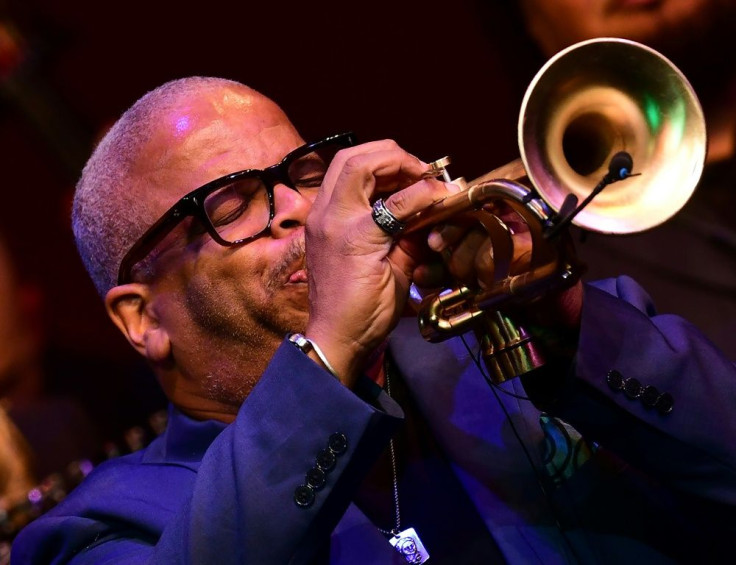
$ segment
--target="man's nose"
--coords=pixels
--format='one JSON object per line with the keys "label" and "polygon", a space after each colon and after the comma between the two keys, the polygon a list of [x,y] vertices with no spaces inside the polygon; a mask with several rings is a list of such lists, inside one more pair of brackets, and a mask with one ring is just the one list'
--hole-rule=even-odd
{"label": "man's nose", "polygon": [[273,237],[281,237],[289,234],[294,228],[304,226],[315,196],[317,191],[300,191],[290,188],[283,184],[277,184],[274,188],[274,217],[271,224],[271,233]]}

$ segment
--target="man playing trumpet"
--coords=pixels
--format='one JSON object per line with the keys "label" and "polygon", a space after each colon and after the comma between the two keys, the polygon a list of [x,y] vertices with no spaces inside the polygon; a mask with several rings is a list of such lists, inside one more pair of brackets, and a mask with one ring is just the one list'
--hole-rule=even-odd
{"label": "man playing trumpet", "polygon": [[[307,145],[283,112],[272,100],[243,85],[221,79],[191,78],[168,83],[141,98],[109,131],[88,162],[75,194],[73,225],[80,252],[114,323],[153,367],[171,403],[168,430],[143,451],[99,466],[63,503],[22,531],[13,549],[17,563],[423,563],[428,553],[433,563],[621,562],[689,559],[717,549],[724,532],[733,531],[733,507],[736,502],[736,429],[729,418],[736,401],[735,368],[687,323],[677,318],[654,316],[646,295],[629,278],[610,280],[597,287],[575,284],[534,303],[526,314],[552,359],[546,369],[503,384],[494,396],[473,361],[477,346],[472,336],[430,345],[418,333],[415,318],[402,318],[411,285],[437,286],[423,234],[401,237],[396,231],[415,213],[459,190],[455,185],[424,176],[428,165],[387,140],[354,145],[350,135],[335,136]],[[430,249],[462,254],[483,246],[473,234],[436,227],[428,237]],[[570,441],[568,460],[559,462],[559,437]]]}

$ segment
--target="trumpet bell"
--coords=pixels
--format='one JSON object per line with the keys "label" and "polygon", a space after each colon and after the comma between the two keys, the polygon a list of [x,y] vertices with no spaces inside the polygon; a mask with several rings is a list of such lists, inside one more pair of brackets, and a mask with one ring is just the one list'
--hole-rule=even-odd
{"label": "trumpet bell", "polygon": [[[418,213],[408,224],[407,232],[461,216],[485,230],[490,240],[492,269],[477,274],[474,288],[463,286],[424,297],[419,312],[420,331],[427,341],[440,341],[472,329],[476,333],[491,382],[498,383],[535,370],[546,363],[533,335],[512,319],[518,305],[531,303],[545,293],[575,284],[585,268],[576,258],[570,237],[557,237],[571,222],[588,230],[610,234],[623,234],[643,231],[667,221],[687,202],[699,181],[706,155],[706,132],[702,109],[693,89],[681,72],[659,52],[635,42],[616,38],[600,38],[575,44],[554,56],[540,70],[528,88],[520,112],[518,133],[521,158],[465,184],[468,188]],[[514,231],[503,219],[510,209],[528,226],[528,239],[514,240]],[[528,263],[522,273],[512,268],[517,241],[531,241],[531,253],[521,250]],[[447,158],[432,164],[427,174],[447,178]],[[630,169],[627,155],[622,161],[621,152],[628,153],[634,162],[631,176],[610,168]]]}
{"label": "trumpet bell", "polygon": [[619,151],[627,151],[633,158],[635,176],[608,186],[575,217],[573,223],[588,230],[612,234],[640,232],[659,225],[675,214],[686,202],[694,190],[702,173],[706,150],[706,130],[701,106],[689,82],[669,60],[655,50],[633,41],[616,38],[597,38],[574,45],[558,53],[543,66],[528,87],[521,108],[518,129],[518,139],[521,157],[528,179],[541,197],[553,210],[558,211],[567,195],[572,192],[582,202],[607,172],[611,157]]}

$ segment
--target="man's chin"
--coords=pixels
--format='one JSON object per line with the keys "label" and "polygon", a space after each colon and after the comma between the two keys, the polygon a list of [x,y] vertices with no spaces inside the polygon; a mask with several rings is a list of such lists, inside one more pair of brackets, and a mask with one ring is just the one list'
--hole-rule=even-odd
{"label": "man's chin", "polygon": [[297,285],[287,285],[287,293],[285,297],[286,306],[290,309],[307,314],[309,306],[308,295],[308,288],[306,284],[299,284]]}
{"label": "man's chin", "polygon": [[302,298],[296,297],[290,297],[290,299],[279,304],[274,301],[272,305],[275,314],[279,320],[279,325],[283,328],[285,332],[298,332],[303,333],[306,329],[308,318],[308,302],[306,292]]}

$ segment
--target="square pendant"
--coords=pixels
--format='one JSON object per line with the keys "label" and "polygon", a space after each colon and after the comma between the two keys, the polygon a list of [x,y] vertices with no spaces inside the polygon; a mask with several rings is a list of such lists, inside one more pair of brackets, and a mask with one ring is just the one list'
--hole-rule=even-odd
{"label": "square pendant", "polygon": [[423,564],[430,558],[427,552],[414,528],[407,528],[394,536],[389,540],[392,546],[405,558],[408,563],[419,564]]}

